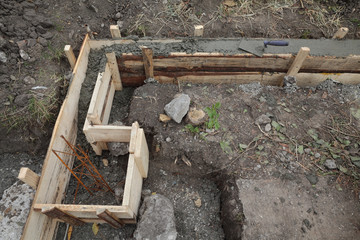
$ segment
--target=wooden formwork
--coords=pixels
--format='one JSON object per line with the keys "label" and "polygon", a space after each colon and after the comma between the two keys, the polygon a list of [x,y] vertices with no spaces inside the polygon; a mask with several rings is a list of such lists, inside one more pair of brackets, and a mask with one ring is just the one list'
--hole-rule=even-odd
{"label": "wooden formwork", "polygon": [[[331,56],[309,56],[310,49],[305,47],[299,49],[299,53],[295,56],[291,54],[266,54],[262,57],[256,57],[251,54],[241,54],[227,55],[220,53],[197,53],[191,54],[175,52],[167,56],[154,56],[151,48],[146,47],[147,43],[151,42],[168,43],[179,42],[183,40],[138,40],[137,43],[142,45],[142,56],[137,56],[127,52],[117,56],[113,53],[107,53],[107,63],[104,70],[99,73],[83,129],[88,141],[99,156],[107,147],[106,142],[129,142],[129,160],[122,206],[109,206],[69,205],[61,204],[71,175],[52,153],[52,149],[66,152],[66,144],[60,138],[61,134],[72,143],[76,142],[78,104],[81,87],[86,75],[90,50],[120,44],[132,44],[136,41],[121,38],[118,27],[112,27],[111,32],[114,39],[110,40],[92,40],[86,35],[77,60],[72,52],[71,47],[67,46],[65,51],[73,70],[73,78],[66,97],[60,110],[45,159],[41,176],[37,175],[30,171],[22,170],[20,178],[35,187],[37,191],[23,232],[22,239],[54,239],[58,220],[78,224],[85,222],[106,222],[114,226],[124,223],[134,223],[139,205],[141,192],[142,180],[147,176],[148,166],[148,148],[143,130],[136,122],[131,126],[110,126],[108,123],[113,97],[116,90],[121,90],[123,86],[140,86],[146,78],[154,78],[161,83],[179,83],[183,82],[202,83],[244,83],[259,82],[265,85],[281,85],[284,77],[288,75],[296,76],[297,84],[303,86],[313,86],[329,78],[347,84],[360,84],[360,56],[349,56],[345,58],[338,58]],[[64,160],[71,167],[74,160],[72,157],[63,155]]]}

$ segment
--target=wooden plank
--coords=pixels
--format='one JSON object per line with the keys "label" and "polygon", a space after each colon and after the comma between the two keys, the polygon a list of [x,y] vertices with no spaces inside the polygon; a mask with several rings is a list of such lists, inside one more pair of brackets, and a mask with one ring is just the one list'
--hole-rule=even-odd
{"label": "wooden plank", "polygon": [[106,209],[112,213],[115,217],[122,219],[133,219],[134,215],[132,211],[127,207],[123,206],[99,205],[82,205],[60,204],[35,204],[33,207],[34,211],[38,212],[43,210],[41,209],[46,208],[51,208],[55,207],[61,210],[62,211],[72,215],[77,218],[82,219],[94,219],[98,218],[97,215],[97,211],[100,209]]}
{"label": "wooden plank", "polygon": [[71,225],[75,226],[79,226],[84,224],[86,223],[73,216],[63,211],[58,208],[54,207],[48,208],[44,207],[41,212],[49,217],[57,219],[60,219],[65,222]]}
{"label": "wooden plank", "polygon": [[19,179],[36,190],[40,179],[40,176],[28,168],[24,167],[23,166],[20,170],[18,177],[18,179]]}
{"label": "wooden plank", "polygon": [[338,29],[338,31],[334,34],[333,39],[343,39],[347,34],[349,30],[349,29],[345,27],[340,27],[342,28]]}
{"label": "wooden plank", "polygon": [[102,86],[102,80],[104,73],[103,71],[102,73],[98,73],[98,75],[95,86],[93,90],[92,98],[91,99],[88,110],[87,117],[87,118],[91,124],[101,124],[100,113],[96,110],[98,110],[96,106],[97,104],[97,100],[100,90],[100,89]]}
{"label": "wooden plank", "polygon": [[195,25],[194,28],[194,37],[203,37],[204,30],[204,26],[202,25]]}
{"label": "wooden plank", "polygon": [[360,84],[360,74],[344,73],[335,74],[327,73],[298,73],[296,77],[296,81],[298,86],[304,87],[309,86],[315,86],[328,79],[331,79],[338,82],[345,84],[354,84],[352,85]]}
{"label": "wooden plank", "polygon": [[125,183],[123,199],[122,206],[130,207],[128,208],[133,212],[135,216],[137,216],[138,210],[140,203],[142,187],[142,177],[136,165],[134,158],[134,154],[130,154],[128,164]]}
{"label": "wooden plank", "polygon": [[117,62],[116,57],[114,52],[110,53],[108,53],[106,54],[107,60],[108,63],[111,71],[112,81],[113,81],[115,85],[115,89],[117,90],[121,90],[123,89],[121,81],[120,74]]}
{"label": "wooden plank", "polygon": [[137,121],[132,124],[132,126],[131,133],[129,147],[129,153],[134,154],[135,152],[136,140],[137,134],[139,127],[139,125]]}
{"label": "wooden plank", "polygon": [[107,93],[107,95],[105,101],[104,107],[101,114],[101,120],[102,118],[101,124],[104,124],[102,125],[108,124],[108,123],[110,116],[112,106],[115,93],[115,86],[114,82],[111,81],[110,83],[110,87]]}
{"label": "wooden plank", "polygon": [[130,142],[131,131],[132,127],[126,126],[101,125],[96,125],[92,126],[90,125],[83,131],[86,131],[89,136],[91,136],[91,140],[94,142]]}
{"label": "wooden plank", "polygon": [[[70,173],[57,158],[52,152],[52,149],[63,151],[67,149],[67,144],[59,137],[62,135],[69,141],[74,144],[76,140],[77,128],[77,120],[78,104],[82,83],[85,78],[88,64],[88,56],[90,51],[89,40],[88,36],[86,36],[81,48],[79,56],[73,71],[73,79],[71,83],[58,115],[44,162],[41,175],[36,193],[32,205],[40,203],[60,203],[64,197],[65,190],[68,184],[70,177]],[[52,239],[56,231],[57,221],[54,220],[41,213],[31,209],[29,213],[27,221],[23,231],[22,239],[30,240],[37,239]],[[61,155],[68,165],[72,166],[74,158]]]}
{"label": "wooden plank", "polygon": [[72,69],[74,69],[76,62],[76,58],[75,56],[72,48],[71,45],[65,45],[64,50],[66,56]]}
{"label": "wooden plank", "polygon": [[146,78],[154,78],[154,72],[153,55],[153,50],[149,48],[143,46],[141,47],[143,58],[143,63],[145,71]]}
{"label": "wooden plank", "polygon": [[119,29],[119,26],[117,25],[110,25],[110,29],[111,35],[113,39],[117,39],[121,38],[121,33]]}
{"label": "wooden plank", "polygon": [[135,162],[141,175],[143,178],[147,178],[148,173],[149,157],[149,152],[147,143],[143,129],[138,129],[136,139],[135,151],[134,156]]}
{"label": "wooden plank", "polygon": [[309,54],[310,53],[310,49],[307,47],[301,47],[299,51],[292,64],[287,73],[288,76],[295,76],[299,71],[301,67],[302,66],[304,61]]}
{"label": "wooden plank", "polygon": [[124,222],[115,216],[109,211],[106,209],[98,209],[96,213],[96,214],[99,218],[104,220],[105,221],[113,227],[115,228],[119,228],[123,226],[124,224]]}

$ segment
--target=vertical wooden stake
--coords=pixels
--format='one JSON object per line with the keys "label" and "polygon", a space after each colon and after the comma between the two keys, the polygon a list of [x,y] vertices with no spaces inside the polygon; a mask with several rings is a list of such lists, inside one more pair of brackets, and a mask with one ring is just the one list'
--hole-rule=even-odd
{"label": "vertical wooden stake", "polygon": [[76,58],[73,52],[73,50],[71,46],[72,45],[65,45],[64,50],[64,51],[69,62],[72,69],[74,69],[76,62]]}
{"label": "vertical wooden stake", "polygon": [[48,216],[48,217],[55,218],[62,220],[65,222],[70,224],[71,225],[82,225],[86,223],[77,218],[72,215],[65,212],[56,207],[52,207],[48,209],[42,209],[42,213]]}
{"label": "vertical wooden stake", "polygon": [[110,25],[110,29],[111,35],[113,39],[117,39],[121,38],[121,33],[119,29],[119,26],[117,25]]}
{"label": "vertical wooden stake", "polygon": [[144,66],[145,70],[145,74],[147,79],[150,78],[154,78],[154,74],[153,57],[153,50],[144,46],[141,46],[143,57]]}
{"label": "vertical wooden stake", "polygon": [[112,81],[113,81],[115,86],[115,90],[122,90],[123,88],[122,84],[119,70],[115,54],[114,52],[110,53],[107,53],[106,55],[108,64],[109,64],[110,69],[112,77]]}
{"label": "vertical wooden stake", "polygon": [[23,166],[20,170],[18,177],[18,179],[19,179],[30,186],[31,187],[36,190],[37,188],[38,183],[40,178],[37,174],[28,168],[24,167]]}
{"label": "vertical wooden stake", "polygon": [[96,215],[101,219],[105,221],[113,227],[115,228],[119,228],[123,226],[124,225],[123,221],[116,217],[109,211],[106,209],[99,209],[96,211]]}
{"label": "vertical wooden stake", "polygon": [[204,30],[204,26],[202,25],[195,25],[194,28],[194,37],[203,37]]}
{"label": "vertical wooden stake", "polygon": [[130,154],[134,154],[135,153],[135,149],[136,143],[137,132],[139,128],[139,125],[137,121],[132,124],[132,125],[130,141],[129,146],[129,152]]}
{"label": "vertical wooden stake", "polygon": [[310,49],[307,47],[301,47],[291,66],[286,74],[292,76],[296,75],[299,71],[304,61],[309,54],[310,53]]}
{"label": "vertical wooden stake", "polygon": [[338,29],[338,31],[334,34],[333,39],[343,39],[346,35],[348,33],[349,29],[345,27],[340,27],[342,28]]}

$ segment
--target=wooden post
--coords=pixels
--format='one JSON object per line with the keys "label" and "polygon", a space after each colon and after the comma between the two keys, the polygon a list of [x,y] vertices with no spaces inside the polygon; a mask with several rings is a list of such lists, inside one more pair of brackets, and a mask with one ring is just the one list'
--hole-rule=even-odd
{"label": "wooden post", "polygon": [[76,62],[76,58],[73,52],[73,50],[71,46],[72,45],[65,45],[64,50],[66,56],[69,62],[72,69],[74,69]]}
{"label": "wooden post", "polygon": [[309,54],[310,53],[310,49],[307,47],[301,47],[291,66],[286,74],[292,76],[296,75],[299,71],[304,61]]}
{"label": "wooden post", "polygon": [[113,227],[115,228],[119,228],[123,226],[124,224],[124,222],[118,218],[114,216],[111,212],[106,209],[98,209],[96,212],[96,214],[99,218],[103,220],[109,224]]}
{"label": "wooden post", "polygon": [[342,28],[338,29],[338,31],[334,34],[333,39],[343,39],[346,35],[348,33],[349,29],[345,27],[340,27]]}
{"label": "wooden post", "polygon": [[38,183],[40,179],[40,177],[34,172],[28,168],[24,167],[23,166],[20,170],[18,177],[18,179],[19,179],[30,186],[34,189],[36,190],[37,188]]}
{"label": "wooden post", "polygon": [[86,222],[84,222],[68,213],[61,211],[59,208],[55,207],[48,208],[46,208],[42,209],[42,213],[48,216],[48,217],[55,218],[62,220],[65,222],[75,226],[78,225],[82,225]]}
{"label": "wooden post", "polygon": [[115,90],[121,90],[123,89],[121,79],[119,70],[117,62],[115,53],[113,51],[112,53],[108,53],[106,54],[107,60],[108,63],[110,68],[112,77],[112,81],[114,82],[115,86]]}
{"label": "wooden post", "polygon": [[136,143],[134,157],[135,162],[138,169],[140,173],[143,178],[146,178],[148,174],[149,156],[149,152],[148,147],[143,129],[138,129],[136,139]]}
{"label": "wooden post", "polygon": [[203,37],[204,30],[204,26],[202,25],[195,25],[194,28],[194,37]]}
{"label": "wooden post", "polygon": [[130,141],[129,146],[129,152],[130,154],[134,154],[135,153],[135,149],[136,143],[137,132],[139,128],[139,125],[137,121],[132,124],[132,125]]}
{"label": "wooden post", "polygon": [[117,25],[110,25],[110,29],[111,35],[113,39],[117,39],[121,38],[121,33],[119,29],[119,26]]}
{"label": "wooden post", "polygon": [[144,64],[146,78],[154,78],[154,73],[153,56],[153,50],[150,48],[144,47],[146,46],[141,46],[143,56],[143,60]]}

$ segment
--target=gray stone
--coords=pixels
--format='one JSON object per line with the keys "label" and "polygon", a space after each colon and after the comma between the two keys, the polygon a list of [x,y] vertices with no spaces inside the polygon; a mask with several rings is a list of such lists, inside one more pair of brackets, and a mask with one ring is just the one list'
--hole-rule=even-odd
{"label": "gray stone", "polygon": [[18,180],[9,188],[5,190],[2,197],[0,201],[0,209],[2,209],[0,216],[0,233],[1,239],[5,240],[20,239],[23,227],[25,225],[29,211],[31,206],[31,202],[34,196],[35,192],[31,187],[25,184],[21,184]]}
{"label": "gray stone", "polygon": [[1,35],[0,37],[0,48],[3,48],[7,43],[7,42]]}
{"label": "gray stone", "polygon": [[314,154],[315,158],[320,158],[322,156],[318,153],[316,153]]}
{"label": "gray stone", "polygon": [[5,53],[6,52],[0,51],[0,60],[2,63],[6,63],[7,61],[7,57]]}
{"label": "gray stone", "polygon": [[134,233],[134,238],[137,240],[149,239],[166,240],[176,240],[177,235],[173,205],[169,199],[159,194],[154,195],[145,197],[144,201],[139,211],[140,215],[140,219],[137,225],[137,228]]}
{"label": "gray stone", "polygon": [[23,94],[16,96],[16,97],[14,101],[15,104],[21,107],[26,106],[28,104],[29,96],[28,94]]}
{"label": "gray stone", "polygon": [[42,37],[48,40],[52,39],[54,35],[54,34],[50,32],[45,32],[47,33],[41,34]]}
{"label": "gray stone", "polygon": [[167,115],[172,118],[175,122],[180,123],[182,119],[187,113],[189,109],[190,102],[190,98],[189,96],[185,94],[181,94],[176,98],[174,98],[171,102],[166,105],[164,109]]}
{"label": "gray stone", "polygon": [[44,28],[50,28],[54,27],[54,24],[48,20],[45,19],[40,21],[40,25]]}
{"label": "gray stone", "polygon": [[44,47],[45,47],[49,44],[48,43],[46,39],[42,37],[38,37],[37,42],[39,43]]}
{"label": "gray stone", "polygon": [[116,19],[120,19],[122,15],[119,11],[118,13],[116,13],[115,17]]}
{"label": "gray stone", "polygon": [[34,31],[32,31],[29,35],[31,38],[36,39],[38,36],[38,34]]}
{"label": "gray stone", "polygon": [[271,129],[271,125],[269,122],[267,125],[266,123],[265,130],[267,132],[269,132]]}
{"label": "gray stone", "polygon": [[267,115],[263,114],[257,118],[255,122],[255,124],[259,125],[271,123],[271,120]]}
{"label": "gray stone", "polygon": [[304,151],[305,153],[310,154],[311,153],[311,149],[309,148],[305,148]]}
{"label": "gray stone", "polygon": [[337,169],[337,166],[335,160],[329,159],[327,159],[324,164],[325,167],[331,170],[336,169]]}
{"label": "gray stone", "polygon": [[318,181],[318,178],[316,174],[308,174],[306,175],[305,175],[307,179],[311,184],[311,185],[315,185]]}
{"label": "gray stone", "polygon": [[36,28],[36,32],[39,34],[44,34],[48,31],[47,30],[40,26],[37,26]]}
{"label": "gray stone", "polygon": [[24,79],[24,83],[30,85],[35,84],[36,80],[35,82],[35,79],[30,76],[26,76]]}
{"label": "gray stone", "polygon": [[35,46],[37,42],[36,39],[28,39],[27,42],[27,46],[31,48],[31,47]]}
{"label": "gray stone", "polygon": [[30,59],[30,56],[22,49],[20,49],[19,53],[22,59],[25,60],[25,61]]}

